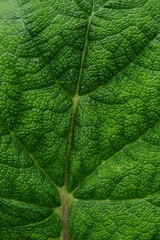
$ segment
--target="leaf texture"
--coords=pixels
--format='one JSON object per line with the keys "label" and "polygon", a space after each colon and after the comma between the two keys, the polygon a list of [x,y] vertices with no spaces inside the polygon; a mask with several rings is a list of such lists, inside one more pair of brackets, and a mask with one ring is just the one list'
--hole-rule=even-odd
{"label": "leaf texture", "polygon": [[0,172],[0,197],[1,221],[0,240],[133,240],[160,240],[160,73],[160,43],[159,24],[160,4],[158,0],[49,0],[0,0]]}

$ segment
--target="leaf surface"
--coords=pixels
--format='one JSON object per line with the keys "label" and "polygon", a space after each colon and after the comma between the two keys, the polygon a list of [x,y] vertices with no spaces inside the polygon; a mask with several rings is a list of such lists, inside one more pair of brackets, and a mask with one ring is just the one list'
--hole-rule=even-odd
{"label": "leaf surface", "polygon": [[160,240],[160,77],[159,73],[160,67],[159,20],[160,2],[156,0],[57,0],[0,0],[0,162],[0,193],[1,225],[0,240],[139,240]]}

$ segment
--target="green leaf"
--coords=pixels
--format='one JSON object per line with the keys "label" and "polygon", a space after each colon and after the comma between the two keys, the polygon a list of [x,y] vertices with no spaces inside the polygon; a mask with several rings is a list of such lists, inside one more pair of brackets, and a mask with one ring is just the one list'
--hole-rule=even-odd
{"label": "green leaf", "polygon": [[160,0],[155,0],[14,0],[0,0],[0,162],[0,193],[1,225],[0,240],[133,240],[160,240],[160,73],[160,42],[159,26]]}

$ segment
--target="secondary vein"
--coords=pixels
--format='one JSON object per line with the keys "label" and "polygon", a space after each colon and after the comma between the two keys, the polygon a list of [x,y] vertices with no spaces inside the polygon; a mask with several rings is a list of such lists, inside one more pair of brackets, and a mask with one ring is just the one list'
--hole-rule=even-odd
{"label": "secondary vein", "polygon": [[17,138],[13,131],[12,131],[8,129],[9,132],[13,139],[15,139],[15,141],[19,143],[19,144],[22,148],[28,155],[33,161],[37,169],[39,169],[39,170],[45,177],[50,183],[53,187],[55,187],[57,191],[59,190],[56,184],[55,183],[49,176],[45,171],[40,165],[37,160],[33,155],[33,154],[29,152],[25,145]]}
{"label": "secondary vein", "polygon": [[20,145],[23,150],[30,158],[34,163],[35,166],[44,176],[56,190],[59,192],[59,189],[55,182],[54,182],[46,172],[45,169],[43,169],[40,165],[38,161],[34,156],[27,148],[23,142],[15,135],[14,131],[8,128],[4,122],[0,119],[0,122],[2,125],[10,135],[15,141],[16,142]]}

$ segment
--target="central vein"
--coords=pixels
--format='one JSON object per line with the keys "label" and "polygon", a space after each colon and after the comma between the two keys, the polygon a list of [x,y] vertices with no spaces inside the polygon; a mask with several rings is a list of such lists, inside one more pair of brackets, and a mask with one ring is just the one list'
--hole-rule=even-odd
{"label": "central vein", "polygon": [[80,67],[77,84],[76,91],[76,92],[73,98],[72,99],[72,114],[71,119],[70,130],[68,136],[68,141],[66,159],[65,174],[65,178],[64,185],[62,188],[61,194],[62,206],[61,214],[62,220],[63,230],[61,239],[64,240],[71,240],[70,237],[68,226],[68,222],[69,210],[70,203],[72,198],[71,196],[72,195],[67,192],[68,171],[70,157],[72,142],[73,142],[73,138],[75,123],[75,118],[77,110],[80,97],[79,93],[80,83],[82,76],[84,63],[87,49],[88,45],[89,37],[89,32],[92,20],[94,13],[94,0],[93,1],[92,12],[89,18],[88,17],[88,22],[86,32],[84,44],[81,61]]}

